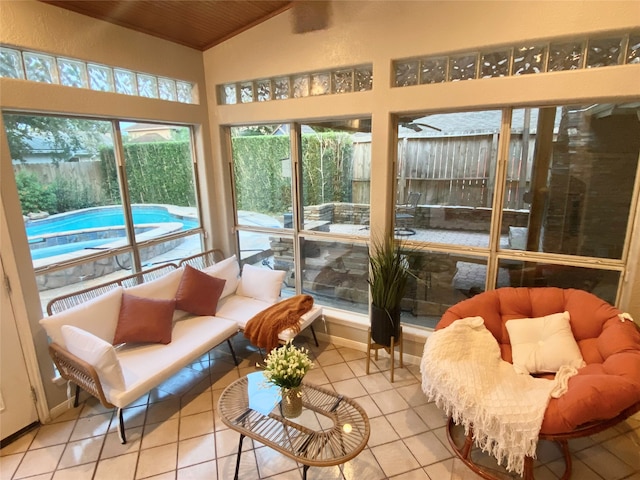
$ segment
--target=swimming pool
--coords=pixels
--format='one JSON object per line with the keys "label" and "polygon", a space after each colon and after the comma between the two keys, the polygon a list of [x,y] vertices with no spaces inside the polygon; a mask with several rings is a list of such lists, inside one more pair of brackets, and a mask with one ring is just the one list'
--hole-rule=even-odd
{"label": "swimming pool", "polygon": [[[124,227],[124,218],[122,207],[117,206],[95,207],[52,215],[44,219],[27,221],[25,225],[33,261],[81,250],[105,248],[108,243],[110,248],[126,243],[126,231]],[[133,219],[137,237],[143,234],[149,238],[170,232],[188,230],[199,226],[198,220],[194,217],[179,214],[171,211],[171,206],[151,205],[133,205],[132,209]]]}

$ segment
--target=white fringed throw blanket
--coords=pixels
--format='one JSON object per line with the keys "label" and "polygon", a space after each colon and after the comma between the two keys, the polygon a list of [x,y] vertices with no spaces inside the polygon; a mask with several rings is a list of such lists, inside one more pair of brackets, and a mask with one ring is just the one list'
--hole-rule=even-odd
{"label": "white fringed throw blanket", "polygon": [[568,378],[577,372],[576,368],[565,366],[557,373],[555,381],[517,374],[511,364],[502,360],[498,343],[484,325],[482,317],[471,317],[455,321],[449,326],[430,335],[425,344],[421,367],[423,392],[452,418],[455,423],[464,425],[466,435],[472,426],[475,444],[484,451],[494,456],[500,465],[506,460],[506,469],[522,475],[525,456],[535,457],[538,435],[549,399],[553,395],[556,399],[566,391]]}

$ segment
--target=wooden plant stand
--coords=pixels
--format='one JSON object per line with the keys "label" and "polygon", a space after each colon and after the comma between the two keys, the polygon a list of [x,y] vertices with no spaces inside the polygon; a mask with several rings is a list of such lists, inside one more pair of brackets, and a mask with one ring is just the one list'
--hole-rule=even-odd
{"label": "wooden plant stand", "polygon": [[403,369],[403,341],[402,326],[400,326],[400,335],[397,343],[394,341],[396,340],[392,335],[390,342],[390,346],[386,346],[373,342],[372,343],[371,328],[368,329],[367,353],[366,372],[367,376],[369,374],[371,355],[371,350],[375,351],[374,358],[377,362],[378,358],[378,349],[384,349],[390,356],[391,365],[390,370],[390,381],[394,383],[395,347],[399,346],[399,367]]}

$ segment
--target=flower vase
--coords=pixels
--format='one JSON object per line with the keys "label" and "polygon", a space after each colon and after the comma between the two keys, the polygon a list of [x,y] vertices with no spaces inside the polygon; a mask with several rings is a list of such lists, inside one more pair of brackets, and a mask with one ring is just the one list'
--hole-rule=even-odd
{"label": "flower vase", "polygon": [[281,409],[283,417],[288,418],[295,418],[301,415],[302,409],[302,386],[287,388],[283,388],[282,391]]}

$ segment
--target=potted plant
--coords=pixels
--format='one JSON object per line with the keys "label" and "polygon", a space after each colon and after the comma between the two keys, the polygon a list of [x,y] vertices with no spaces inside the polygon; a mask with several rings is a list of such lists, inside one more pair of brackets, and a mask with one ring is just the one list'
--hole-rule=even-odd
{"label": "potted plant", "polygon": [[294,418],[300,415],[302,410],[302,381],[307,372],[313,367],[313,363],[309,357],[309,351],[305,348],[297,348],[290,339],[284,346],[272,350],[267,357],[263,374],[267,382],[271,383],[281,389],[281,410],[284,417],[290,418]]}
{"label": "potted plant", "polygon": [[397,342],[400,334],[400,305],[406,290],[407,282],[411,274],[408,267],[406,256],[403,252],[403,242],[396,242],[390,237],[374,239],[370,247],[369,256],[370,273],[369,282],[371,293],[371,333],[373,341],[378,344],[389,347],[392,335]]}

